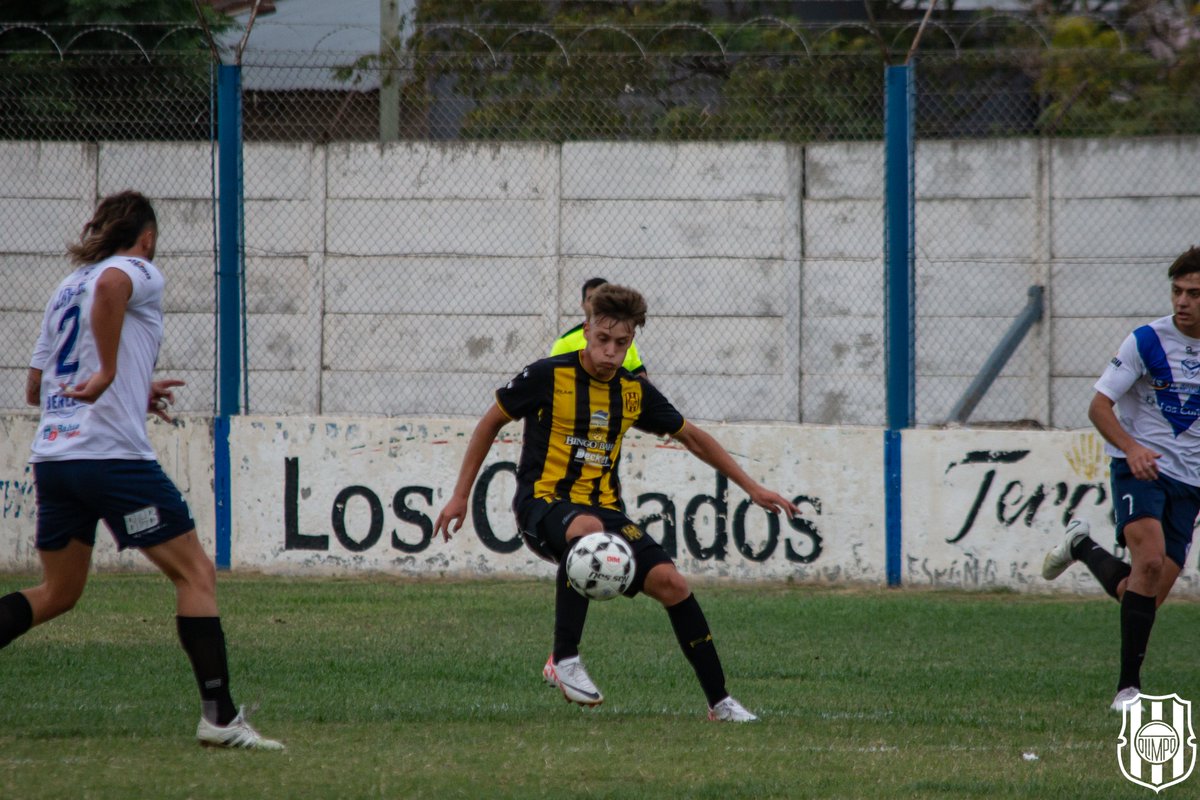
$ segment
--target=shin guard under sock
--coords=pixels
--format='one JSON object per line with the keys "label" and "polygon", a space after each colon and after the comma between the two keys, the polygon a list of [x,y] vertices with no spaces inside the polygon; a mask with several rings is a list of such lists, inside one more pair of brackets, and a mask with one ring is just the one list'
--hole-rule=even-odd
{"label": "shin guard under sock", "polygon": [[234,719],[238,713],[230,695],[226,645],[219,617],[191,617],[177,616],[177,628],[180,641],[191,662],[196,681],[200,692],[204,717],[214,724],[225,726]]}
{"label": "shin guard under sock", "polygon": [[684,600],[666,609],[680,647],[695,671],[710,707],[728,696],[725,686],[725,678],[707,621],[693,593]]}
{"label": "shin guard under sock", "polygon": [[1123,595],[1121,603],[1121,667],[1117,690],[1129,687],[1140,687],[1140,669],[1144,659],[1156,612],[1156,598],[1138,594],[1127,589]]}
{"label": "shin guard under sock", "polygon": [[32,626],[32,609],[26,597],[20,592],[13,592],[0,598],[0,648],[4,647],[12,641],[27,632]]}
{"label": "shin guard under sock", "polygon": [[556,579],[555,602],[555,618],[553,648],[553,658],[555,662],[578,655],[581,638],[589,606],[589,600],[570,586],[566,571],[568,548],[559,561]]}
{"label": "shin guard under sock", "polygon": [[1097,544],[1089,537],[1084,537],[1071,548],[1072,557],[1085,564],[1108,594],[1118,600],[1117,586],[1132,572],[1130,566]]}

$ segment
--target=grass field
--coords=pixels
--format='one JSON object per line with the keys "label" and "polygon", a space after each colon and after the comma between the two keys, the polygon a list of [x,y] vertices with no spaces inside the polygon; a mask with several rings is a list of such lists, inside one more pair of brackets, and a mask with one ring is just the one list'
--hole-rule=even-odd
{"label": "grass field", "polygon": [[[289,744],[283,754],[205,750],[192,739],[198,712],[195,685],[174,633],[173,592],[166,580],[153,575],[95,575],[75,612],[34,630],[0,653],[0,798],[371,798],[375,797],[782,798],[1068,798],[1155,797],[1121,777],[1115,754],[1121,716],[1108,711],[1115,676],[1117,605],[1108,599],[1058,599],[999,594],[700,585],[696,589],[711,622],[734,694],[763,718],[757,725],[707,724],[704,701],[660,608],[646,598],[593,605],[583,647],[589,670],[608,699],[595,711],[568,705],[539,678],[552,627],[549,582],[405,582],[389,580],[302,580],[223,575],[219,583],[236,700],[261,706],[252,719],[262,732]],[[1159,614],[1146,671],[1146,689],[1200,701],[1199,603],[1177,602]],[[1194,775],[1164,797],[1200,797],[1200,777]],[[32,576],[0,575],[0,594],[30,584]]]}

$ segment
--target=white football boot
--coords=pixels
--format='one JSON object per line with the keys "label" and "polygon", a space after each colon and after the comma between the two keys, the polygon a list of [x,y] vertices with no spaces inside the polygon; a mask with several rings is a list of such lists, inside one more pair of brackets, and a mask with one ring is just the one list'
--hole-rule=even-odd
{"label": "white football boot", "polygon": [[1043,578],[1047,580],[1053,580],[1063,573],[1075,560],[1071,553],[1071,549],[1077,542],[1090,535],[1090,524],[1083,519],[1073,519],[1067,526],[1063,540],[1045,556],[1042,571]]}
{"label": "white football boot", "polygon": [[1120,712],[1124,712],[1125,702],[1136,698],[1140,693],[1140,688],[1136,687],[1127,687],[1118,691],[1110,707],[1112,711]]}
{"label": "white football boot", "polygon": [[749,711],[730,695],[709,709],[707,720],[717,722],[750,722],[757,721],[758,717]]}
{"label": "white football boot", "polygon": [[597,706],[603,702],[603,696],[590,678],[579,656],[568,658],[555,663],[551,654],[543,669],[543,677],[549,684],[558,687],[566,700],[584,706]]}
{"label": "white football boot", "polygon": [[215,725],[202,716],[198,725],[196,736],[202,746],[214,747],[252,749],[277,751],[286,749],[283,743],[263,737],[246,720],[244,706],[232,721],[224,726]]}

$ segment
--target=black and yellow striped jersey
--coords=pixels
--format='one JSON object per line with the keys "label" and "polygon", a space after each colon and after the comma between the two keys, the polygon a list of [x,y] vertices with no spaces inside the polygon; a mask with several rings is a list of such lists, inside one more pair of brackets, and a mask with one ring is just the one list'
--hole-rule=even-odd
{"label": "black and yellow striped jersey", "polygon": [[494,395],[501,411],[511,419],[525,419],[523,446],[517,471],[517,487],[514,511],[533,499],[544,501],[561,500],[624,511],[618,470],[623,436],[632,427],[657,435],[677,434],[686,423],[678,410],[647,380],[620,367],[612,380],[605,382],[593,378],[581,365],[579,352],[571,352],[533,362]]}

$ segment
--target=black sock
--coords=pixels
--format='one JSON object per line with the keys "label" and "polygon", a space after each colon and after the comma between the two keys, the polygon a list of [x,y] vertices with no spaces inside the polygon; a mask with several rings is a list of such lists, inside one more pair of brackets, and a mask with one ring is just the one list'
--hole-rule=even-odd
{"label": "black sock", "polygon": [[1121,581],[1131,573],[1131,567],[1097,544],[1089,537],[1085,537],[1070,548],[1072,557],[1085,564],[1097,579],[1106,592],[1114,599],[1118,599],[1117,589]]}
{"label": "black sock", "polygon": [[728,696],[725,686],[725,678],[707,621],[694,594],[690,594],[685,600],[666,609],[681,649],[695,671],[710,707]]}
{"label": "black sock", "polygon": [[1129,687],[1140,688],[1140,670],[1146,651],[1156,612],[1156,598],[1143,595],[1126,589],[1121,602],[1121,667],[1118,685],[1118,690]]}
{"label": "black sock", "polygon": [[216,725],[226,725],[236,717],[238,712],[232,700],[228,685],[229,680],[225,640],[219,617],[191,617],[177,616],[177,628],[180,641],[191,662],[201,697],[203,716]]}
{"label": "black sock", "polygon": [[32,609],[26,597],[20,592],[13,592],[0,598],[0,648],[4,647],[12,641],[27,632],[32,626]]}
{"label": "black sock", "polygon": [[589,600],[569,585],[566,570],[568,548],[559,561],[556,579],[554,638],[553,643],[553,658],[555,662],[578,655],[581,638],[589,606]]}

